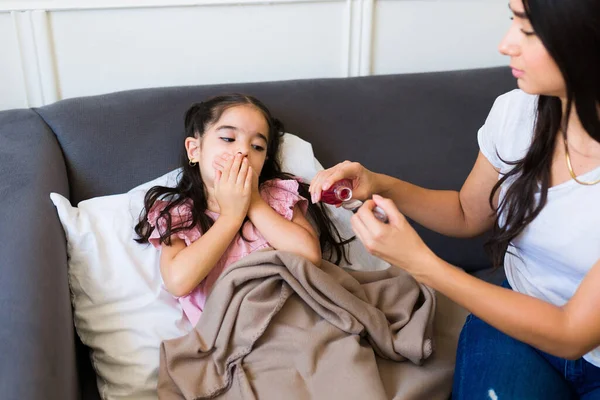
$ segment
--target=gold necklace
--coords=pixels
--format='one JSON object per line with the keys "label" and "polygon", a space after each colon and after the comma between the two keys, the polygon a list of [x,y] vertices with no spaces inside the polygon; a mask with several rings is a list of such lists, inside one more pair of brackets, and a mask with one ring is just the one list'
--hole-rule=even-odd
{"label": "gold necklace", "polygon": [[570,157],[568,148],[568,144],[566,134],[563,133],[563,137],[564,141],[565,151],[567,166],[570,174],[572,178],[576,182],[581,185],[591,186],[600,183],[600,179],[591,182],[587,182],[579,180],[573,170]]}

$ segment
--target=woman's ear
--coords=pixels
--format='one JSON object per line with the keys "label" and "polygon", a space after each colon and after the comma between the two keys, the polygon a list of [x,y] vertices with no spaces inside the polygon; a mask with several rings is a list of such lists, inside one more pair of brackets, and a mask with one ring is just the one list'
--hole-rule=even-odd
{"label": "woman's ear", "polygon": [[187,137],[185,140],[185,146],[188,157],[188,159],[192,162],[197,162],[199,161],[200,151],[200,139],[192,137]]}

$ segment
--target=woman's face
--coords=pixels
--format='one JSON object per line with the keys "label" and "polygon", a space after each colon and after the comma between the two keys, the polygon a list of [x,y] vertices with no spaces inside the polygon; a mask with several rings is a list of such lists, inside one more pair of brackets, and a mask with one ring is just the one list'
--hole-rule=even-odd
{"label": "woman's face", "polygon": [[558,66],[549,54],[539,38],[534,31],[527,17],[522,0],[510,0],[509,5],[513,16],[511,25],[499,46],[499,52],[510,57],[510,66],[514,75],[517,80],[519,88],[528,93],[559,97],[564,98],[566,94],[566,85]]}

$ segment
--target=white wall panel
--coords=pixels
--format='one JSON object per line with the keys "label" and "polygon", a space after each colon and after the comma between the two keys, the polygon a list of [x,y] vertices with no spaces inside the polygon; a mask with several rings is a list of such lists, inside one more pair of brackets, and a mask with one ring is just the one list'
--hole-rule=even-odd
{"label": "white wall panel", "polygon": [[0,0],[0,11],[27,10],[80,10],[103,9],[162,7],[192,6],[203,5],[243,5],[256,4],[279,3],[303,3],[333,1],[346,1],[344,0]]}
{"label": "white wall panel", "polygon": [[18,39],[12,18],[10,13],[0,13],[0,109],[22,108],[27,106],[27,96],[25,84],[20,58]]}
{"label": "white wall panel", "polygon": [[508,60],[497,52],[497,48],[500,41],[509,25],[509,12],[506,0],[437,1],[409,0],[404,1],[392,0],[380,0],[376,2],[373,27],[372,72],[376,74],[435,71],[508,65]]}
{"label": "white wall panel", "polygon": [[448,70],[507,65],[508,61],[497,52],[497,45],[509,24],[507,0],[0,0],[0,109],[49,104],[58,99],[145,87],[369,75]]}
{"label": "white wall panel", "polygon": [[345,5],[342,1],[325,3],[159,8],[52,12],[50,20],[55,43],[57,71],[63,97],[69,97],[142,87],[289,79],[317,77],[339,76],[341,68]]}

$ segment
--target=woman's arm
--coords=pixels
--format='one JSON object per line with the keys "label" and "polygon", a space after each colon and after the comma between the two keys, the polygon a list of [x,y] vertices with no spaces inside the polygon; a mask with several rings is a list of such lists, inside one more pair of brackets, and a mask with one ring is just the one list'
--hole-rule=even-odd
{"label": "woman's arm", "polygon": [[[489,199],[493,186],[498,182],[498,172],[487,159],[480,152],[475,164],[460,192],[447,190],[434,190],[426,189],[387,175],[373,173],[357,163],[345,162],[317,174],[311,183],[311,192],[313,201],[320,200],[320,190],[325,190],[338,180],[345,178],[353,179],[354,193],[359,198],[365,199],[377,194],[392,199],[401,212],[419,224],[429,229],[448,236],[459,237],[473,237],[484,233],[493,226],[495,212],[489,204]],[[497,193],[495,203],[497,205]]]}
{"label": "woman's arm", "polygon": [[[478,157],[460,192],[448,190],[432,190],[423,188],[410,183],[383,175],[376,175],[375,182],[376,193],[393,200],[397,207],[402,213],[421,225],[429,229],[447,236],[458,237],[475,237],[487,231],[492,227],[496,214],[495,210],[490,207],[489,198],[493,188],[498,181],[498,172],[483,154],[479,153]],[[497,205],[497,192],[494,204]]]}
{"label": "woman's arm", "polygon": [[270,245],[276,249],[291,252],[303,256],[317,266],[320,266],[322,258],[318,236],[299,208],[298,205],[294,206],[294,213],[291,221],[284,218],[266,203],[259,195],[249,207],[248,216],[250,220],[260,232]]}
{"label": "woman's arm", "polygon": [[[352,225],[357,235],[371,253],[407,271],[419,281],[437,290],[496,328],[517,339],[556,356],[572,359],[578,358],[600,344],[600,293],[597,289],[600,285],[600,259],[593,267],[584,279],[574,296],[562,308],[514,291],[490,284],[472,276],[440,259],[426,246],[408,222],[390,200],[375,196],[373,201],[367,201],[352,219]],[[374,218],[371,210],[376,205],[382,207],[388,215],[390,223],[386,225],[381,223]]]}
{"label": "woman's arm", "polygon": [[600,259],[586,276],[572,298],[562,307],[555,306],[542,300],[485,282],[438,259],[428,274],[417,279],[441,292],[486,322],[508,335],[548,353],[567,359],[577,359],[600,345],[600,290]]}

